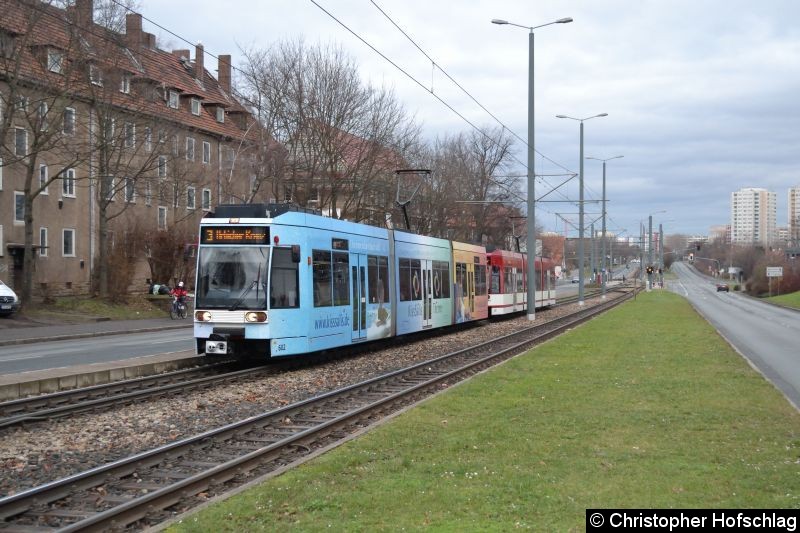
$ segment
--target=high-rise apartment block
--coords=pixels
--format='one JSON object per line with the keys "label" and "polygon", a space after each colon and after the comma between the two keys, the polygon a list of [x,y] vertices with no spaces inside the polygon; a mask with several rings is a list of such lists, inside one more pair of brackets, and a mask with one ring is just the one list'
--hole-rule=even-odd
{"label": "high-rise apartment block", "polygon": [[777,208],[776,193],[760,188],[744,188],[731,194],[731,239],[733,244],[771,246],[775,240]]}
{"label": "high-rise apartment block", "polygon": [[795,246],[800,246],[800,186],[789,188],[788,193],[788,232],[790,245]]}

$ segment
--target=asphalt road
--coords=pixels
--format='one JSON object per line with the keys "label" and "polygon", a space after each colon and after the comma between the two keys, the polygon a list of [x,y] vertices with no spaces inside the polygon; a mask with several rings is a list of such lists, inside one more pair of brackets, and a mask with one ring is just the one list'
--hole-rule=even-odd
{"label": "asphalt road", "polygon": [[679,280],[667,283],[670,289],[686,297],[699,313],[711,323],[749,362],[786,395],[797,408],[800,404],[800,312],[777,307],[736,293],[716,292],[716,281],[699,274],[686,264],[676,262],[671,269],[679,275]]}
{"label": "asphalt road", "polygon": [[0,374],[5,374],[119,360],[148,355],[194,350],[193,332],[191,328],[131,334],[111,335],[71,340],[53,341],[0,347]]}

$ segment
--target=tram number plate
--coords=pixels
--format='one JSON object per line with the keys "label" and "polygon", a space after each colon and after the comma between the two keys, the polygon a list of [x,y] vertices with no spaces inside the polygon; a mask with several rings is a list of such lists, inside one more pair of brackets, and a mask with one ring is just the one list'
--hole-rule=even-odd
{"label": "tram number plate", "polygon": [[221,341],[212,341],[208,340],[210,341],[206,341],[206,354],[227,354],[227,342]]}

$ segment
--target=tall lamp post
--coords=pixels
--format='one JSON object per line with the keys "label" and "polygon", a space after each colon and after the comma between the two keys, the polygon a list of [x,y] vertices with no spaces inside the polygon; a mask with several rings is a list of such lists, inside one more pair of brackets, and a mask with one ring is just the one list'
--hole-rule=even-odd
{"label": "tall lamp post", "polygon": [[564,115],[556,115],[556,118],[563,118],[580,121],[580,137],[579,190],[579,231],[578,250],[579,286],[578,303],[580,306],[584,305],[584,248],[583,244],[584,232],[584,143],[584,122],[593,118],[604,117],[609,115],[606,113],[599,114],[584,118],[577,118]]}
{"label": "tall lamp post", "polygon": [[527,163],[527,209],[528,213],[527,224],[527,250],[528,256],[527,281],[527,316],[530,321],[535,320],[535,294],[536,286],[535,265],[536,249],[535,226],[535,173],[534,100],[534,29],[554,24],[570,23],[574,20],[568,17],[536,26],[527,26],[513,23],[500,19],[491,19],[493,24],[514,26],[529,29],[529,49],[528,88],[528,140]]}
{"label": "tall lamp post", "polygon": [[[609,158],[604,158],[587,157],[585,159],[602,161],[603,166],[602,191],[602,255],[601,266],[602,278],[601,282],[602,290],[602,299],[606,299],[606,278],[605,273],[606,269],[605,264],[606,266],[606,162],[614,159],[623,158],[623,154]],[[613,271],[613,263],[611,267]]]}

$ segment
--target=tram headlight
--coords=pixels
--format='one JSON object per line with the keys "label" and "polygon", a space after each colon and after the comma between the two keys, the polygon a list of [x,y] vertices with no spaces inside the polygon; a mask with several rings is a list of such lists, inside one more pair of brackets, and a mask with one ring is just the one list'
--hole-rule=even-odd
{"label": "tram headlight", "polygon": [[246,312],[245,315],[245,321],[250,323],[261,322],[267,322],[267,312]]}
{"label": "tram headlight", "polygon": [[195,318],[197,321],[204,322],[210,322],[212,317],[210,312],[208,311],[197,311],[195,314]]}

